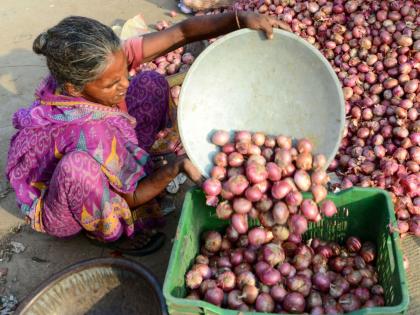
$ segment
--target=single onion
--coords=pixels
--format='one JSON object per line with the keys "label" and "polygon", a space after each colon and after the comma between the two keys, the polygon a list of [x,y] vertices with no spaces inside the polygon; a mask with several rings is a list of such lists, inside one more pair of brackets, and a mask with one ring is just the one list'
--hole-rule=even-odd
{"label": "single onion", "polygon": [[223,130],[218,130],[213,134],[211,139],[212,143],[218,146],[223,146],[229,142],[229,139],[230,137],[228,132]]}
{"label": "single onion", "polygon": [[256,228],[252,228],[248,233],[249,243],[254,246],[259,246],[265,243],[266,242],[267,234],[265,229],[260,227],[254,227]]}
{"label": "single onion", "polygon": [[233,210],[229,202],[228,201],[224,201],[220,203],[219,203],[216,209],[216,214],[219,219],[226,220],[230,218],[233,212]]}
{"label": "single onion", "polygon": [[212,253],[215,253],[219,251],[221,247],[222,237],[220,233],[216,231],[208,231],[203,234],[204,248],[208,251]]}
{"label": "single onion", "polygon": [[251,138],[253,143],[258,146],[260,146],[264,145],[265,139],[265,134],[261,132],[257,132],[253,134]]}
{"label": "single onion", "polygon": [[202,187],[206,195],[211,196],[215,196],[219,195],[222,189],[222,186],[220,181],[216,179],[212,178],[208,178],[203,184]]}
{"label": "single onion", "polygon": [[283,180],[282,181],[276,182],[273,185],[271,191],[271,193],[274,198],[279,200],[285,197],[291,190],[291,188],[289,184]]}
{"label": "single onion", "polygon": [[330,200],[326,200],[324,201],[323,201],[320,207],[320,210],[325,216],[330,217],[336,214],[337,213],[337,209],[334,203]]}
{"label": "single onion", "polygon": [[299,234],[300,235],[306,232],[308,228],[308,224],[306,218],[303,216],[297,214],[293,214],[288,220],[288,223],[290,231],[293,233]]}
{"label": "single onion", "polygon": [[306,172],[303,170],[297,170],[294,175],[294,181],[297,187],[302,191],[307,191],[310,189],[311,183],[310,177],[307,172]]}
{"label": "single onion", "polygon": [[241,214],[245,214],[249,212],[251,210],[252,206],[252,202],[246,199],[247,198],[238,197],[233,200],[233,210],[237,213]]}
{"label": "single onion", "polygon": [[244,302],[250,304],[254,304],[258,296],[259,292],[258,288],[254,285],[245,285],[242,289],[242,293],[241,297]]}
{"label": "single onion", "polygon": [[306,152],[310,153],[311,152],[313,147],[312,148],[312,144],[308,139],[302,138],[304,139],[300,139],[297,144],[297,149],[299,153]]}
{"label": "single onion", "polygon": [[289,216],[289,210],[287,206],[284,202],[278,202],[276,203],[275,203],[273,208],[272,211],[274,221],[278,224],[286,224]]}
{"label": "single onion", "polygon": [[296,292],[292,292],[287,294],[284,298],[283,302],[283,306],[286,311],[290,313],[296,314],[303,313],[305,309],[306,305],[305,299],[303,295],[300,293]]}
{"label": "single onion", "polygon": [[244,214],[234,213],[231,217],[231,222],[232,226],[239,234],[243,234],[247,232],[248,228],[248,223],[247,216]]}
{"label": "single onion", "polygon": [[255,310],[258,312],[270,313],[274,311],[275,305],[275,303],[272,297],[267,293],[260,293],[257,298],[255,304]]}
{"label": "single onion", "polygon": [[300,206],[300,209],[304,217],[309,220],[313,221],[317,218],[318,214],[319,214],[317,205],[316,204],[313,200],[309,199],[305,199]]}
{"label": "single onion", "polygon": [[204,300],[217,306],[221,306],[222,302],[223,302],[224,294],[223,290],[217,287],[215,288],[211,288],[207,290],[204,296]]}

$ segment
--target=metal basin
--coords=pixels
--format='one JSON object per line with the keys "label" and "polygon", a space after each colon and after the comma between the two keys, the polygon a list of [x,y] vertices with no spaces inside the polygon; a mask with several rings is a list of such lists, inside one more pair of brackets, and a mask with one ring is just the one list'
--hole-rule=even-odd
{"label": "metal basin", "polygon": [[152,274],[139,264],[130,260],[118,258],[98,258],[77,263],[67,268],[53,276],[45,282],[21,303],[15,314],[26,315],[46,315],[105,314],[135,314],[154,315],[167,314],[163,297],[160,286]]}
{"label": "metal basin", "polygon": [[183,83],[178,108],[178,122],[182,142],[189,157],[204,175],[208,175],[211,168],[211,160],[216,151],[215,146],[210,143],[209,139],[213,130],[222,129],[230,131],[237,130],[263,131],[269,134],[284,134],[296,138],[307,137],[315,143],[315,152],[325,154],[330,163],[337,152],[344,126],[344,100],[340,83],[331,66],[318,50],[304,40],[288,32],[275,30],[274,40],[267,40],[261,32],[246,30],[240,30],[225,36],[214,43],[201,53],[190,69]]}

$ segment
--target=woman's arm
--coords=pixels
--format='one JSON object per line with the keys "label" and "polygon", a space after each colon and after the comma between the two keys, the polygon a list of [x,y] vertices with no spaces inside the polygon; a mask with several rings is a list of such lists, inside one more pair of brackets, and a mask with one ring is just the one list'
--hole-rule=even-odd
{"label": "woman's arm", "polygon": [[134,208],[143,204],[151,200],[160,194],[175,177],[181,172],[185,172],[194,182],[199,183],[201,179],[201,175],[197,169],[192,164],[189,159],[184,156],[178,158],[174,161],[156,170],[151,174],[140,181],[135,191],[131,193],[123,194],[122,196],[126,201],[130,208]]}
{"label": "woman's arm", "polygon": [[[236,17],[234,11],[229,13],[192,17],[165,30],[144,35],[143,40],[143,62],[149,61],[168,52],[180,47],[188,43],[200,40],[212,38],[231,32],[238,29]],[[290,27],[285,23],[274,18],[249,12],[238,12],[238,21],[241,28],[249,28],[257,30],[263,30],[270,39],[273,35],[273,27],[279,27],[290,31]]]}

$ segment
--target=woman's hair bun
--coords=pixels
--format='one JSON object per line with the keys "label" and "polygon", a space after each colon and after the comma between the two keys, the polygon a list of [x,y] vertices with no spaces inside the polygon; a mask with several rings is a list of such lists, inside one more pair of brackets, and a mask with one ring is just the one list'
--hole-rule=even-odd
{"label": "woman's hair bun", "polygon": [[47,32],[44,32],[37,36],[33,43],[33,50],[36,54],[40,54],[45,55],[45,49],[47,45],[48,37],[48,36]]}

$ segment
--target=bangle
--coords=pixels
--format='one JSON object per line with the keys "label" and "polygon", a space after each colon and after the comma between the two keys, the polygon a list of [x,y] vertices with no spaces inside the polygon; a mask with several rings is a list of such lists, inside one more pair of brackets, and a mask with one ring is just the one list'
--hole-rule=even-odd
{"label": "bangle", "polygon": [[238,12],[236,8],[235,9],[235,17],[238,28],[239,29],[241,29],[240,22],[239,21]]}

